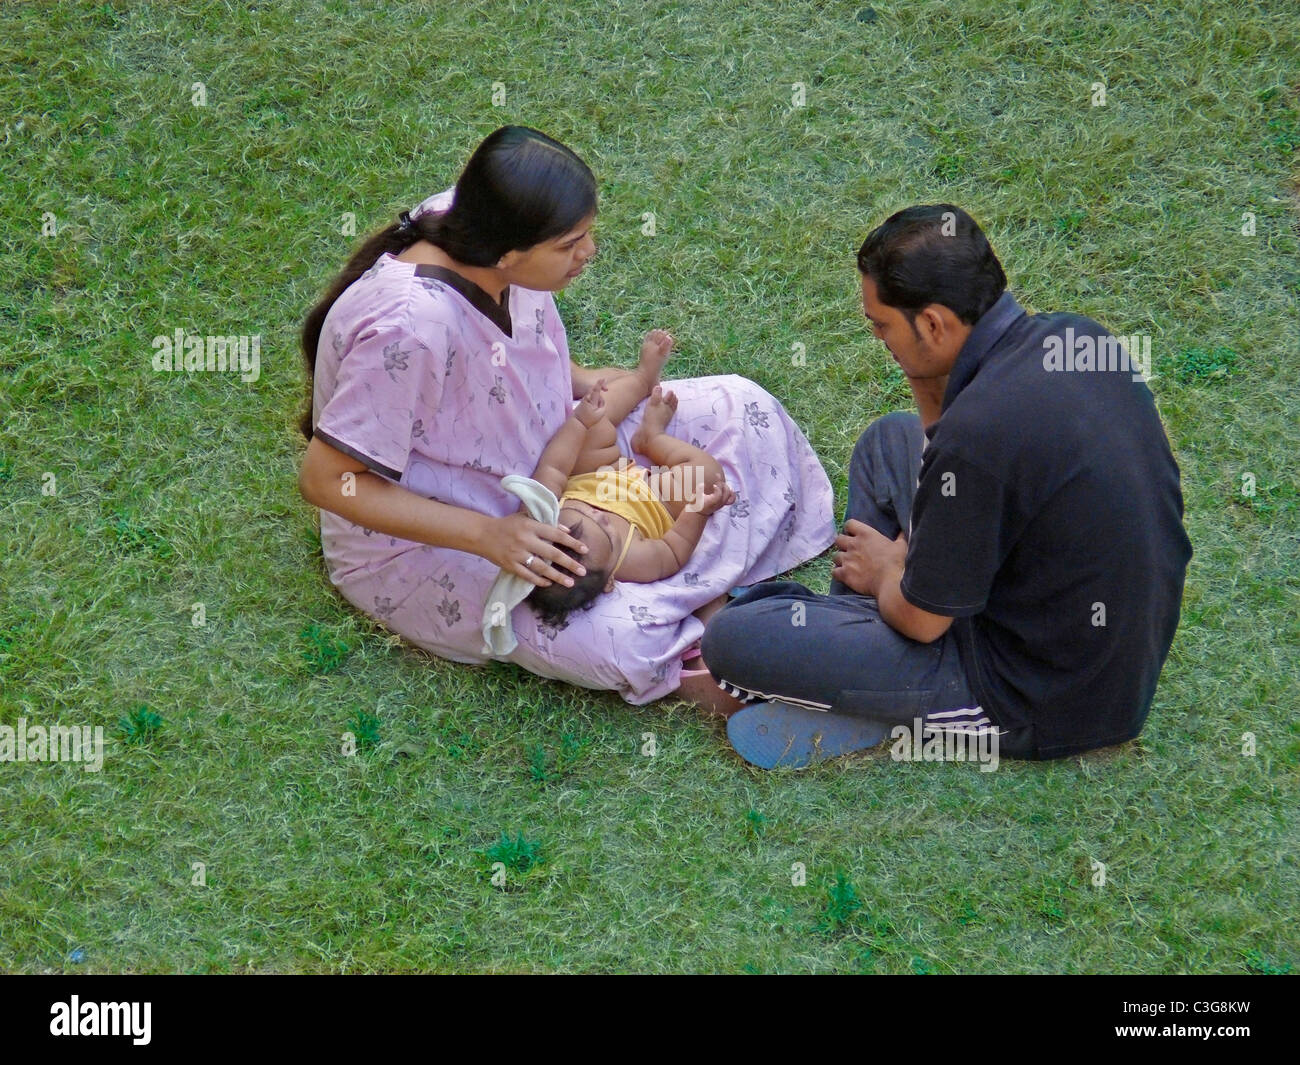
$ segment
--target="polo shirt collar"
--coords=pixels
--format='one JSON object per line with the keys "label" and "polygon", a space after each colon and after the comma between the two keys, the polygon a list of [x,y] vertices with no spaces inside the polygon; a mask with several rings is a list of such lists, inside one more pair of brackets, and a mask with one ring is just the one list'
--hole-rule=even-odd
{"label": "polo shirt collar", "polygon": [[1011,326],[1026,313],[1008,289],[999,298],[991,308],[978,320],[961,349],[950,373],[943,400],[942,409],[946,410],[956,397],[975,375],[984,360]]}

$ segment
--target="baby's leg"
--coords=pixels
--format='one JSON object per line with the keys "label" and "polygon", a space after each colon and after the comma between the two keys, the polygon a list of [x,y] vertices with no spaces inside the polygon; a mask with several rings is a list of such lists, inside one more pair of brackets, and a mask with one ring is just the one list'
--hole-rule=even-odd
{"label": "baby's leg", "polygon": [[572,471],[572,475],[595,472],[603,467],[616,466],[621,456],[614,426],[607,418],[602,417],[598,422],[588,428],[585,439]]}
{"label": "baby's leg", "polygon": [[674,516],[678,516],[682,507],[718,483],[725,481],[725,474],[717,460],[701,449],[667,433],[666,428],[676,410],[677,398],[672,392],[665,393],[657,386],[653,392],[640,426],[630,441],[634,450],[648,458],[661,469],[652,481],[652,487]]}
{"label": "baby's leg", "polygon": [[673,344],[673,338],[663,330],[653,330],[645,337],[640,354],[640,360],[636,369],[625,375],[607,383],[604,395],[604,413],[612,425],[618,426],[635,407],[650,395],[659,382],[663,368]]}

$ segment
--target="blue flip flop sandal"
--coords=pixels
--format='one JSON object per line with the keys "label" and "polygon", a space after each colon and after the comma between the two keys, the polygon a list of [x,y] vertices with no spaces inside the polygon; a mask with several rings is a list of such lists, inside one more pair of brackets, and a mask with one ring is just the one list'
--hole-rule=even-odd
{"label": "blue flip flop sandal", "polygon": [[850,714],[821,712],[775,701],[768,701],[744,707],[730,716],[726,727],[729,741],[740,756],[748,762],[761,768],[803,768],[815,762],[878,746],[889,736],[890,727],[881,722]]}

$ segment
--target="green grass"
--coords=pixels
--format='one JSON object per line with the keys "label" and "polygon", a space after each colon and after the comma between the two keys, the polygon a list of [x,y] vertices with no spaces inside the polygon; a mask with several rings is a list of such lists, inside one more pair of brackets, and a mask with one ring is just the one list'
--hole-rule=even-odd
{"label": "green grass", "polygon": [[[0,762],[0,969],[26,971],[398,971],[1285,972],[1297,967],[1300,599],[1296,465],[1300,30],[1287,3],[793,3],[323,3],[7,5],[0,10],[0,266],[0,721],[104,725],[105,767]],[[630,362],[646,328],[670,327],[681,343],[672,373],[742,372],[774,391],[808,433],[844,502],[845,464],[863,426],[908,399],[900,378],[859,317],[853,253],[870,226],[909,202],[960,202],[985,225],[1025,305],[1088,313],[1121,334],[1149,333],[1161,373],[1152,385],[1182,469],[1193,557],[1181,626],[1144,736],[1128,748],[983,774],[970,765],[893,764],[883,752],[794,774],[750,771],[729,752],[720,726],[671,701],[639,708],[500,666],[472,670],[415,653],[341,600],[325,579],[313,513],[296,494],[303,379],[295,338],[303,314],[356,241],[340,232],[345,211],[363,233],[452,182],[474,143],[505,121],[539,126],[578,149],[600,178],[599,261],[560,301],[578,360]],[[174,331],[262,336],[262,378],[154,374],[151,338]],[[1089,106],[1094,81],[1106,83],[1107,105]],[[824,589],[824,561],[801,572]]]}

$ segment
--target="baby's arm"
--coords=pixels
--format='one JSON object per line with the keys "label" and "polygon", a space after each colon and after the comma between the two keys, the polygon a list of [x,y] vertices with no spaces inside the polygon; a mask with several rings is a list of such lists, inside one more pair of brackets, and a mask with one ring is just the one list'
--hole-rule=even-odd
{"label": "baby's arm", "polygon": [[722,506],[735,502],[735,492],[725,484],[718,484],[708,492],[700,496],[696,507],[683,509],[672,527],[662,539],[654,540],[639,539],[630,546],[623,564],[618,570],[617,579],[635,583],[650,583],[672,576],[684,566],[698,545],[709,516]]}
{"label": "baby's arm", "polygon": [[601,419],[604,402],[602,394],[606,386],[602,379],[593,386],[545,448],[532,475],[533,479],[543,484],[559,498],[563,492],[572,473],[587,436],[587,430]]}

